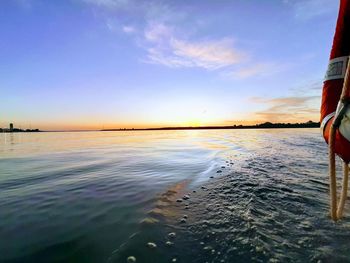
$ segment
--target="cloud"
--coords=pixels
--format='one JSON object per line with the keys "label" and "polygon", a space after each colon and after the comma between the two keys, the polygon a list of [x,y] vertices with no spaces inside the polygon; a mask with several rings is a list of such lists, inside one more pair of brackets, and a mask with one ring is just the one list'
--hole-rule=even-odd
{"label": "cloud", "polygon": [[299,95],[303,95],[308,94],[308,95],[315,94],[321,94],[323,85],[323,79],[313,79],[309,80],[303,81],[298,86],[288,89],[295,94]]}
{"label": "cloud", "polygon": [[216,69],[236,64],[240,62],[244,56],[242,51],[237,50],[233,46],[233,41],[229,39],[225,39],[212,41],[192,42],[185,41],[181,40],[173,39],[171,45],[173,48],[173,53],[178,56],[188,60],[192,62],[195,66],[204,68],[209,69]]}
{"label": "cloud", "polygon": [[269,66],[264,64],[256,64],[249,67],[242,68],[238,70],[231,73],[230,75],[234,76],[232,77],[245,78],[250,77],[256,75],[258,75],[266,73]]}
{"label": "cloud", "polygon": [[126,25],[122,27],[122,31],[128,34],[134,33],[136,31],[135,27],[131,26],[126,26]]}
{"label": "cloud", "polygon": [[283,2],[288,5],[292,6],[296,18],[302,20],[306,20],[325,15],[337,12],[338,5],[339,1],[331,0],[286,0]]}
{"label": "cloud", "polygon": [[253,97],[250,99],[254,102],[259,103],[278,104],[276,105],[285,104],[294,106],[298,106],[303,104],[309,100],[314,99],[319,97],[317,96],[310,96],[302,97],[292,96],[290,97],[285,97],[275,98],[269,99],[261,97]]}
{"label": "cloud", "polygon": [[164,65],[170,67],[193,67],[193,65],[191,62],[176,56],[168,55],[159,49],[155,48],[150,48],[146,51],[148,52],[146,63],[157,64]]}
{"label": "cloud", "polygon": [[158,45],[161,45],[163,41],[165,42],[169,41],[169,38],[173,38],[173,28],[172,28],[161,23],[149,23],[150,25],[145,29],[144,34],[145,39],[150,42],[154,43]]}
{"label": "cloud", "polygon": [[265,76],[269,76],[284,70],[289,66],[285,63],[276,64],[276,63],[249,63],[245,65],[244,65],[240,68],[229,71],[224,72],[222,76],[237,79],[242,79],[251,77],[256,76],[264,77]]}
{"label": "cloud", "polygon": [[292,97],[284,97],[268,99],[260,97],[255,97],[251,98],[251,102],[263,104],[269,106],[265,109],[257,112],[255,112],[256,117],[261,120],[275,122],[302,122],[307,121],[311,119],[316,121],[319,117],[319,106],[320,96],[312,96],[296,97],[290,96]]}
{"label": "cloud", "polygon": [[165,25],[161,23],[153,23],[145,29],[144,36],[148,46],[147,51],[148,62],[160,64],[171,67],[194,67],[203,68],[209,70],[214,70],[240,63],[245,54],[233,46],[233,40],[227,38],[216,40],[211,40],[195,41],[178,37],[175,32],[174,28]]}
{"label": "cloud", "polygon": [[119,7],[127,5],[130,1],[128,0],[81,0],[84,2],[88,4],[92,4],[100,7],[104,7],[110,9],[112,9],[119,8]]}
{"label": "cloud", "polygon": [[[212,71],[218,71],[220,75],[236,78],[246,78],[254,76],[264,76],[276,72],[277,67],[272,63],[260,62],[256,60],[252,61],[250,52],[237,47],[238,46],[232,37],[221,37],[211,38],[207,36],[198,37],[195,24],[190,28],[181,27],[181,25],[186,24],[192,19],[190,14],[178,10],[174,10],[174,6],[157,1],[139,2],[132,0],[79,0],[92,5],[109,9],[106,15],[106,25],[109,30],[117,33],[121,30],[125,33],[130,35],[137,46],[142,48],[145,52],[145,56],[139,60],[142,62],[161,65],[172,68],[199,68]],[[129,19],[119,22],[118,19],[121,10],[133,17]],[[130,26],[130,21],[134,26]]]}

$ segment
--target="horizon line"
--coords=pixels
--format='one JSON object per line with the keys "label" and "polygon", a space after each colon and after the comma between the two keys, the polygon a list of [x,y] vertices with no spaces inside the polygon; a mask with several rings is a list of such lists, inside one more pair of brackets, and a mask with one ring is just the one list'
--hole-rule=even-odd
{"label": "horizon line", "polygon": [[320,122],[315,122],[310,120],[310,121],[302,123],[276,123],[266,122],[258,124],[248,125],[229,125],[221,126],[223,125],[201,126],[179,126],[161,127],[139,128],[118,128],[102,129],[98,131],[136,131],[159,130],[182,130],[205,129],[243,129],[266,128],[315,128],[320,127]]}
{"label": "horizon line", "polygon": [[[157,127],[135,128],[110,128],[104,129],[106,128],[98,129],[64,129],[46,130],[42,130],[38,129],[39,132],[77,132],[100,131],[136,131],[159,130],[182,130],[205,129],[242,129],[265,128],[298,128],[319,127],[321,122],[317,122],[310,120],[306,122],[295,123],[271,122],[267,122],[259,123],[248,125],[239,124],[227,125],[217,125],[195,126],[169,126]],[[8,128],[0,128],[0,131],[7,132]],[[16,128],[21,130],[17,132],[24,132],[28,129]],[[35,130],[34,128],[30,130]]]}

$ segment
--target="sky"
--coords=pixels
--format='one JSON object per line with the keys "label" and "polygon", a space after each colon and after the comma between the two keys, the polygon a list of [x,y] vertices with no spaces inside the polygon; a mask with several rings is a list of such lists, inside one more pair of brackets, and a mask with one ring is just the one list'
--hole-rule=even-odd
{"label": "sky", "polygon": [[12,121],[16,127],[49,130],[74,130],[89,129],[250,124],[266,122],[304,122],[309,120],[318,121],[323,79],[328,63],[338,10],[338,1],[331,0],[160,0],[0,0],[0,127],[5,127]]}

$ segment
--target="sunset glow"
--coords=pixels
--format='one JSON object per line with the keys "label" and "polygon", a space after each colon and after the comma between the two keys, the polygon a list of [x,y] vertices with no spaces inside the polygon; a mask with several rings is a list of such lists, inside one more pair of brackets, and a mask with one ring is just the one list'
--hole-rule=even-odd
{"label": "sunset glow", "polygon": [[32,0],[15,0],[0,2],[0,23],[1,45],[0,52],[1,128],[12,122],[18,127],[26,128],[33,127],[45,130],[69,130],[115,128],[131,128],[249,124],[265,122],[304,122],[309,120],[318,121],[322,81],[326,67],[337,15],[338,1],[324,0],[290,1],[169,1],[97,0],[74,0],[54,1]]}

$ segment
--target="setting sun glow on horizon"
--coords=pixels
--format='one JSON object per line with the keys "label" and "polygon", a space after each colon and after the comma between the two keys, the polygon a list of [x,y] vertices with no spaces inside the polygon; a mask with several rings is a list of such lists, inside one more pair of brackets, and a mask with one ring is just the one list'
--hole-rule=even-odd
{"label": "setting sun glow on horizon", "polygon": [[0,127],[7,127],[10,122],[21,128],[38,128],[42,130],[86,130],[188,126],[211,126],[248,125],[266,122],[295,122],[318,121],[323,77],[326,69],[337,15],[338,1],[324,0],[282,1],[194,1],[76,0],[50,1],[38,0],[13,0],[0,2],[0,88],[1,94],[0,113]]}

